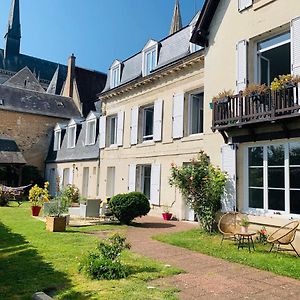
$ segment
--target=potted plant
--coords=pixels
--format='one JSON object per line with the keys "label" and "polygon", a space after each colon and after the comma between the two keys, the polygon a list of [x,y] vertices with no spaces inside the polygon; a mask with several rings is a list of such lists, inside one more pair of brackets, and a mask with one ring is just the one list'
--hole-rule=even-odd
{"label": "potted plant", "polygon": [[271,84],[271,90],[273,91],[277,91],[283,89],[292,88],[297,87],[300,82],[300,77],[297,75],[285,74],[287,75],[279,75],[279,77],[274,78],[274,79]]}
{"label": "potted plant", "polygon": [[45,182],[43,188],[39,187],[37,184],[32,187],[29,192],[29,200],[32,204],[31,208],[32,214],[32,216],[38,216],[40,212],[42,204],[45,202],[48,202],[50,198],[49,192],[48,190],[49,182]]}
{"label": "potted plant", "polygon": [[259,85],[261,84],[249,84],[245,89],[243,92],[243,96],[250,97],[254,100],[260,100],[262,95],[263,96],[264,96],[268,89],[266,85],[265,84]]}
{"label": "potted plant", "polygon": [[245,217],[243,217],[240,222],[241,230],[242,233],[246,233],[248,232],[248,228],[250,224],[249,220]]}
{"label": "potted plant", "polygon": [[232,90],[223,90],[223,91],[218,93],[218,95],[217,95],[212,98],[212,102],[210,104],[210,108],[213,109],[213,103],[216,102],[220,103],[224,103],[226,104],[231,96],[232,98],[234,93]]}
{"label": "potted plant", "polygon": [[59,196],[57,196],[50,204],[48,207],[46,218],[46,230],[53,232],[61,232],[65,231],[67,223],[67,216],[62,214],[65,214],[67,210],[67,206],[65,204],[63,200],[63,197]]}
{"label": "potted plant", "polygon": [[175,202],[174,200],[170,206],[165,205],[163,206],[163,210],[162,217],[163,215],[163,220],[171,220],[171,219],[173,215],[174,214],[170,213],[170,209],[171,209]]}

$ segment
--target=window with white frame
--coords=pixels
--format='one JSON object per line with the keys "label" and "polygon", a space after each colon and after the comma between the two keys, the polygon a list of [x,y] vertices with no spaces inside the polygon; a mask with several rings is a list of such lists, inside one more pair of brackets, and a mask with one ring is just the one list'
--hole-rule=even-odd
{"label": "window with white frame", "polygon": [[120,66],[115,66],[117,67],[112,68],[111,73],[111,88],[117,87],[120,83]]}
{"label": "window with white frame", "polygon": [[68,142],[67,145],[68,145],[67,148],[74,148],[76,143],[76,125],[71,125],[73,126],[69,126],[67,132],[68,136],[67,141]]}
{"label": "window with white frame", "polygon": [[262,84],[270,85],[274,78],[284,74],[291,74],[291,45],[290,32],[286,32],[279,35],[277,35],[257,43],[257,57],[258,67],[257,65],[258,73],[258,82]]}
{"label": "window with white frame", "polygon": [[157,51],[156,47],[153,48],[145,52],[144,73],[145,76],[150,74],[153,71],[157,64]]}
{"label": "window with white frame", "polygon": [[300,140],[299,142],[281,143],[253,147],[249,147],[247,152],[248,168],[248,188],[248,207],[272,212],[277,212],[287,214],[300,214]]}
{"label": "window with white frame", "polygon": [[107,117],[107,146],[116,145],[117,143],[117,124],[118,120],[117,115],[115,115]]}
{"label": "window with white frame", "polygon": [[85,144],[88,145],[93,145],[95,144],[96,136],[96,129],[97,121],[98,120],[94,119],[86,122],[86,140]]}
{"label": "window with white frame", "polygon": [[204,94],[202,93],[196,93],[192,94],[189,94],[187,99],[188,103],[187,120],[188,118],[187,127],[188,125],[187,131],[188,135],[203,133],[203,102]]}
{"label": "window with white frame", "polygon": [[147,198],[150,199],[151,189],[151,165],[137,165],[136,170],[136,191],[138,191],[146,195]]}
{"label": "window with white frame", "polygon": [[71,184],[70,179],[70,168],[67,168],[63,169],[63,178],[62,183],[63,187],[65,187],[69,184]]}
{"label": "window with white frame", "polygon": [[152,103],[151,105],[140,108],[140,125],[141,123],[140,130],[140,141],[144,141],[153,140],[154,124],[154,106]]}
{"label": "window with white frame", "polygon": [[[202,47],[201,46],[190,42],[190,53],[193,53],[198,51],[202,49]],[[195,27],[195,24],[191,24],[193,25],[190,25],[190,36],[192,36],[193,31]]]}
{"label": "window with white frame", "polygon": [[54,151],[56,151],[60,150],[61,142],[61,130],[55,130],[54,133]]}

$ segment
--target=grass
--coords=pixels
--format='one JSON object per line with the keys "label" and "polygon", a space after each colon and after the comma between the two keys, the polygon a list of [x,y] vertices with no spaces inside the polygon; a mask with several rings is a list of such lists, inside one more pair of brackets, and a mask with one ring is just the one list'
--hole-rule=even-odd
{"label": "grass", "polygon": [[179,273],[178,269],[167,267],[157,262],[137,255],[128,251],[123,254],[122,261],[131,267],[131,274],[128,278],[116,281],[99,281],[87,279],[84,275],[78,273],[78,264],[82,256],[97,245],[98,238],[90,234],[85,234],[80,231],[99,230],[120,230],[127,229],[122,226],[108,225],[103,225],[70,229],[63,233],[51,233],[46,231],[44,223],[30,216],[30,207],[26,203],[19,207],[0,207],[0,290],[1,300],[10,299],[31,299],[32,294],[38,291],[44,291],[58,299],[169,299],[176,299],[176,290],[170,289],[166,290],[154,289],[148,289],[149,281],[155,279]]}
{"label": "grass", "polygon": [[155,236],[154,239],[167,243],[219,258],[238,263],[250,266],[275,273],[281,275],[291,277],[296,279],[300,279],[300,259],[288,253],[269,253],[270,245],[266,245],[255,243],[255,251],[250,253],[245,248],[238,250],[236,244],[232,241],[225,240],[222,246],[220,245],[221,235],[217,234],[210,235],[199,229],[194,229],[189,231]]}

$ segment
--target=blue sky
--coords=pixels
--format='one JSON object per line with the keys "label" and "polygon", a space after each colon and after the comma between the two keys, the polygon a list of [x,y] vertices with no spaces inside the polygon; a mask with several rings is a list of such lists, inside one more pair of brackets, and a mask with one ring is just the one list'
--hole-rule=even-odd
{"label": "blue sky", "polygon": [[[174,6],[175,0],[58,0],[20,0],[22,34],[21,49],[22,53],[47,59],[65,64],[69,55],[73,52],[77,58],[77,65],[106,72],[114,59],[124,60],[142,49],[150,37],[158,40],[168,35]],[[203,0],[180,0],[183,25],[187,25],[195,13],[195,6],[198,11],[203,6]],[[0,0],[0,36],[4,37],[7,27],[7,22],[11,0]],[[4,47],[4,39],[2,38],[0,48]]]}

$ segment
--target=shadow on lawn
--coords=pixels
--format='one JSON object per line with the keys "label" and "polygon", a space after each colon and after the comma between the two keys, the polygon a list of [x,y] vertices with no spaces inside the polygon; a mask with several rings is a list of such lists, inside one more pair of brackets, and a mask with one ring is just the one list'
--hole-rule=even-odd
{"label": "shadow on lawn", "polygon": [[58,289],[71,288],[71,283],[66,274],[55,270],[52,265],[44,261],[35,248],[34,248],[26,241],[22,235],[13,232],[7,227],[4,224],[0,223],[0,289],[1,300],[8,299],[31,299],[32,294],[38,291],[42,291],[55,293]]}
{"label": "shadow on lawn", "polygon": [[169,223],[162,223],[150,222],[138,223],[132,222],[131,226],[145,228],[168,228],[175,227],[176,225]]}

